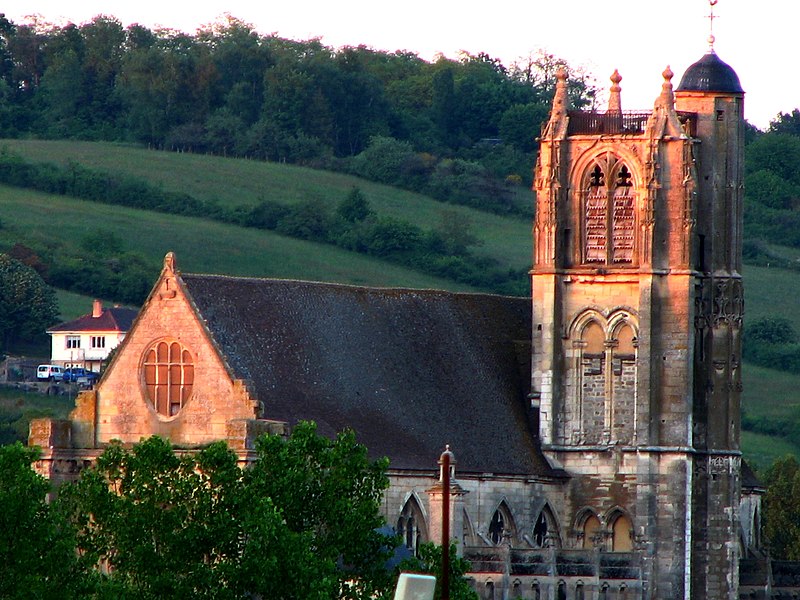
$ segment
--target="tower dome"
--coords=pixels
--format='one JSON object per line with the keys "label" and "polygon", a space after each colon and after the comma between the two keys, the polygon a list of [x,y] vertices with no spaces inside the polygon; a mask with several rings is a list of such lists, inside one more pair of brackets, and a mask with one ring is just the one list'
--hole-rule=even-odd
{"label": "tower dome", "polygon": [[728,64],[719,59],[715,52],[711,50],[700,59],[689,67],[684,74],[676,91],[696,91],[730,93],[744,93],[737,74]]}

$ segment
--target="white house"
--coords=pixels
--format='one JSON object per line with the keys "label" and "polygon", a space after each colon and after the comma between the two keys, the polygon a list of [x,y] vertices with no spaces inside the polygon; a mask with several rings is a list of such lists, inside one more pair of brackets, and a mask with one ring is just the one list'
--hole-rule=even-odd
{"label": "white house", "polygon": [[94,300],[91,314],[84,315],[74,320],[57,325],[46,331],[51,337],[51,363],[65,367],[82,367],[98,372],[102,363],[113,349],[123,340],[138,313],[135,309],[116,307],[104,309],[100,300]]}

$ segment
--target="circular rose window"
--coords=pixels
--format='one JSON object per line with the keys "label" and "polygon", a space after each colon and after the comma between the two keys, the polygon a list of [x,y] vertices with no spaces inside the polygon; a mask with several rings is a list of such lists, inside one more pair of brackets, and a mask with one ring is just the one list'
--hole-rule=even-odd
{"label": "circular rose window", "polygon": [[154,344],[146,351],[144,359],[144,381],[148,399],[158,414],[167,417],[173,417],[178,413],[191,396],[194,376],[194,368],[192,354],[177,341],[161,341]]}

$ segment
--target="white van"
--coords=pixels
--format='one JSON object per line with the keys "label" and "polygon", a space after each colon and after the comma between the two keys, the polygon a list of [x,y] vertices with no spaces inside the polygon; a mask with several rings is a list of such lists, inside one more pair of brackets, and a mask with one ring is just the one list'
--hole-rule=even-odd
{"label": "white van", "polygon": [[42,380],[46,380],[59,381],[63,379],[63,370],[61,366],[45,364],[46,365],[39,365],[37,369],[37,379]]}

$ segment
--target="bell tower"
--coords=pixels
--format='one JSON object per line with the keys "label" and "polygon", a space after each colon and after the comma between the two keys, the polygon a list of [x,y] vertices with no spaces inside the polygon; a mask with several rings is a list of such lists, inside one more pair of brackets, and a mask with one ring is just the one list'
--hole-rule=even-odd
{"label": "bell tower", "polygon": [[574,547],[587,547],[587,538],[608,551],[628,549],[642,553],[644,598],[736,598],[738,576],[737,513],[740,483],[739,416],[742,301],[741,260],[743,94],[736,74],[712,52],[687,70],[675,92],[669,67],[663,73],[663,87],[651,111],[623,112],[619,72],[612,74],[608,111],[585,112],[569,110],[566,74],[560,71],[550,118],[542,130],[534,181],[535,203],[532,282],[533,314],[532,402],[539,405],[541,447],[550,458],[574,476],[564,516],[572,521]]}

